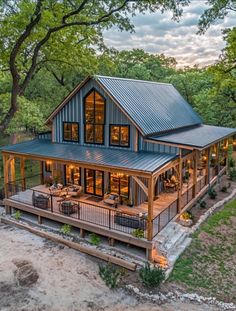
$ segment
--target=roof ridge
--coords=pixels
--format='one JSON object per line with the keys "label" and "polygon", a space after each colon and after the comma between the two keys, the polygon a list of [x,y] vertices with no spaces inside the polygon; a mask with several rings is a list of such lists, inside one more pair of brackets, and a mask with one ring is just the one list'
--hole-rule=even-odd
{"label": "roof ridge", "polygon": [[97,78],[106,78],[110,79],[125,80],[138,82],[152,84],[156,84],[169,85],[174,86],[170,83],[169,83],[154,81],[143,80],[137,79],[126,78],[118,77],[111,76],[97,75],[92,76],[96,79]]}

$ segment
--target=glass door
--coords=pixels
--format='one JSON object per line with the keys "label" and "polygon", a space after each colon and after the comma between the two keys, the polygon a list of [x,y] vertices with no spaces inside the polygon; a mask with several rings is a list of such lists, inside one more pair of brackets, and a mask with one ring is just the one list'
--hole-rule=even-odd
{"label": "glass door", "polygon": [[101,171],[93,170],[89,169],[85,169],[85,177],[86,193],[87,193],[99,196],[103,196],[104,192],[103,187],[104,189],[104,173]]}

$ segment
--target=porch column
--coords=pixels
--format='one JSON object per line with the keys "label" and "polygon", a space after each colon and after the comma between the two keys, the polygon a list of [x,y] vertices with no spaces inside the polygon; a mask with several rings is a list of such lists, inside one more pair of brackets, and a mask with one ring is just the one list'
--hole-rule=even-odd
{"label": "porch column", "polygon": [[211,147],[207,148],[206,153],[206,158],[207,156],[206,163],[206,184],[210,184],[210,148]]}
{"label": "porch column", "polygon": [[8,198],[8,191],[9,175],[9,163],[8,156],[4,154],[1,156],[3,157],[3,161],[4,175],[4,186],[5,198]]}
{"label": "porch column", "polygon": [[179,177],[178,194],[178,213],[182,212],[181,211],[181,206],[182,190],[183,179],[182,176],[182,149],[180,149],[179,154]]}
{"label": "porch column", "polygon": [[25,174],[25,160],[22,156],[20,159],[20,167],[21,181],[22,179],[21,183],[22,189],[24,191],[26,189]]}
{"label": "porch column", "polygon": [[13,182],[15,181],[15,159],[12,155],[9,160],[10,162],[10,181]]}
{"label": "porch column", "polygon": [[43,186],[44,183],[44,161],[40,161],[40,181]]}
{"label": "porch column", "polygon": [[138,186],[137,182],[133,179],[133,183],[134,191],[133,189],[134,197],[134,206],[137,206],[138,204]]}
{"label": "porch column", "polygon": [[148,225],[147,230],[148,228],[147,237],[149,241],[151,241],[153,236],[153,224],[152,219],[153,221],[153,202],[154,192],[153,181],[153,177],[150,177],[148,183]]}
{"label": "porch column", "polygon": [[193,179],[193,197],[195,197],[197,193],[197,169],[198,165],[199,153],[197,150],[194,150],[194,164]]}

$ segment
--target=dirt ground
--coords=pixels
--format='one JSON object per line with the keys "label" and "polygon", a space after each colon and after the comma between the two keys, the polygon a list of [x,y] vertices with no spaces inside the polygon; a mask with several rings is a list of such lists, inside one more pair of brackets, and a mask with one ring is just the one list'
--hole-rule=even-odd
{"label": "dirt ground", "polygon": [[[108,289],[98,275],[98,266],[97,261],[93,258],[63,246],[43,239],[25,231],[1,224],[0,225],[0,311],[97,311],[108,311],[106,310],[120,311],[124,310],[131,311],[173,311],[177,310],[184,311],[208,311],[219,310],[211,306],[177,302],[160,306],[139,301],[121,289],[113,291]],[[14,275],[16,268],[15,262],[24,260],[30,262],[36,270],[39,276],[37,282],[29,287],[24,287],[17,285]]]}

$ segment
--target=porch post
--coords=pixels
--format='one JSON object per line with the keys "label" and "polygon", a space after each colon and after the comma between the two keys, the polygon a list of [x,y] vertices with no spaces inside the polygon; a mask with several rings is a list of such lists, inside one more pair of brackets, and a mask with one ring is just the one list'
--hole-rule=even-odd
{"label": "porch post", "polygon": [[196,150],[194,150],[194,164],[193,179],[193,197],[195,197],[197,193],[197,172],[198,160],[199,152]]}
{"label": "porch post", "polygon": [[183,185],[182,178],[182,150],[180,147],[179,154],[179,177],[178,194],[178,213],[182,212],[181,211],[181,206],[182,190],[182,183]]}
{"label": "porch post", "polygon": [[210,148],[211,147],[207,148],[206,153],[207,160],[206,161],[206,184],[210,184]]}
{"label": "porch post", "polygon": [[154,197],[153,177],[150,177],[148,183],[148,232],[147,237],[149,241],[151,241],[153,236],[153,222],[152,224],[153,216],[153,195]]}
{"label": "porch post", "polygon": [[137,182],[133,179],[133,184],[134,190],[133,188],[134,198],[134,206],[137,206],[138,204],[138,186]]}
{"label": "porch post", "polygon": [[21,182],[22,190],[24,191],[26,187],[25,176],[25,160],[22,156],[20,159],[20,172],[22,181]]}
{"label": "porch post", "polygon": [[4,176],[4,186],[5,198],[8,198],[8,191],[9,175],[9,163],[8,156],[4,154],[1,156],[3,156],[3,160]]}
{"label": "porch post", "polygon": [[10,170],[11,180],[9,181],[14,182],[15,182],[15,160],[14,156],[11,156],[10,159]]}
{"label": "porch post", "polygon": [[44,162],[42,161],[40,161],[40,181],[43,186],[44,183]]}

